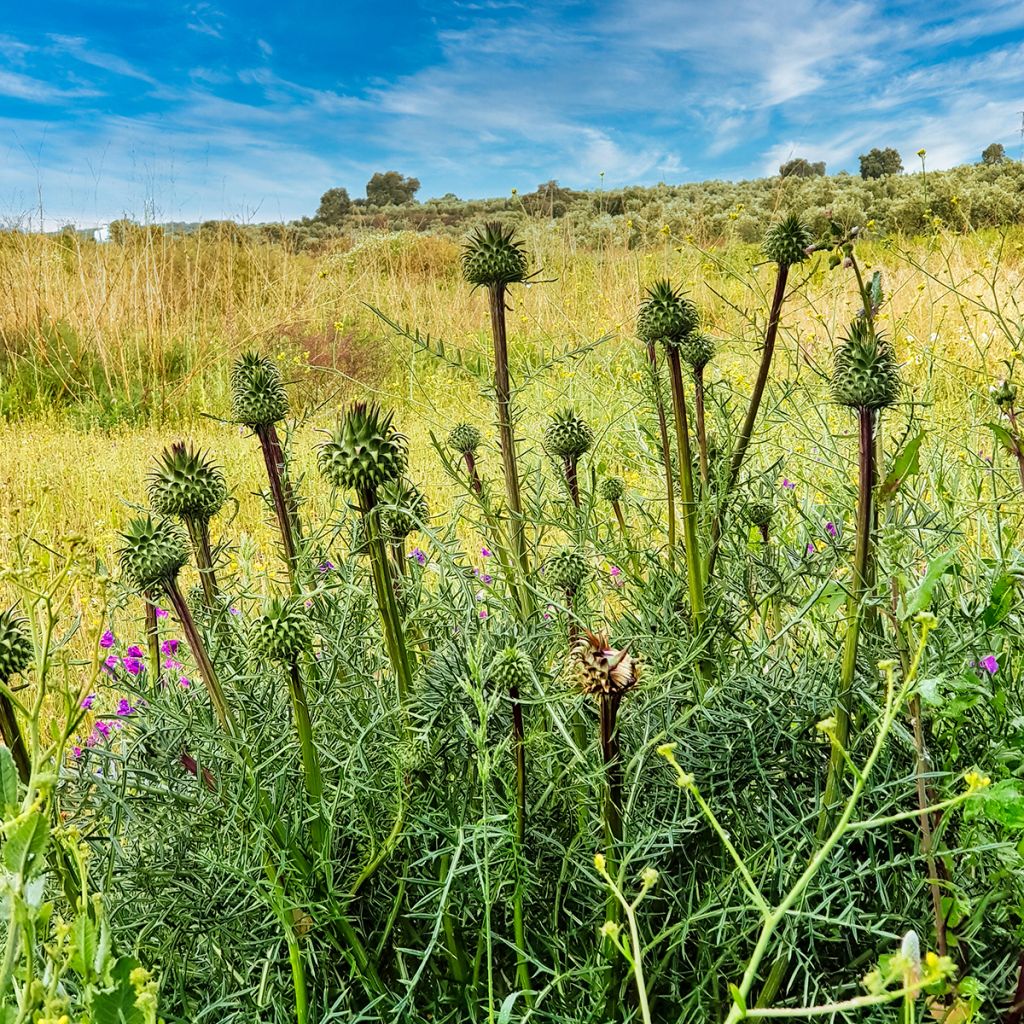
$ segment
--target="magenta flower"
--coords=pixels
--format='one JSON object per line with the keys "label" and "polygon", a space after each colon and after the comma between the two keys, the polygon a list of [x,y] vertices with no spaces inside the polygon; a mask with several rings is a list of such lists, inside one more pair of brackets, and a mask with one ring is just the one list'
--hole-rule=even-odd
{"label": "magenta flower", "polygon": [[306,599],[304,602],[304,607],[307,611],[313,607],[313,603],[312,599]]}
{"label": "magenta flower", "polygon": [[179,678],[179,684],[181,687],[186,689],[190,687],[190,680],[186,677],[183,676]]}
{"label": "magenta flower", "polygon": [[408,557],[414,559],[421,566],[425,564],[427,559],[425,554],[419,547],[415,547],[410,553]]}
{"label": "magenta flower", "polygon": [[182,666],[181,662],[171,657],[166,657],[163,663],[163,668],[170,670],[176,670],[181,668]]}
{"label": "magenta flower", "polygon": [[126,653],[126,657],[140,659],[144,657],[144,653],[140,647],[136,645],[134,645],[127,648]]}
{"label": "magenta flower", "polygon": [[807,548],[807,554],[811,555],[815,553],[816,549],[814,543],[808,543]]}
{"label": "magenta flower", "polygon": [[825,524],[825,530],[828,535],[833,538],[838,538],[838,529],[833,522],[830,521]]}
{"label": "magenta flower", "polygon": [[236,616],[241,614],[239,610],[236,607],[232,606],[228,608],[229,613]]}
{"label": "magenta flower", "polygon": [[481,608],[479,612],[479,617],[482,621],[488,617],[488,610],[485,608]]}
{"label": "magenta flower", "polygon": [[794,490],[796,486],[794,483],[787,478],[784,478],[781,485],[783,489]]}
{"label": "magenta flower", "polygon": [[492,552],[486,547],[481,547],[481,557],[488,558],[492,556]]}
{"label": "magenta flower", "polygon": [[166,639],[161,645],[161,652],[167,655],[176,655],[180,642],[178,639]]}
{"label": "magenta flower", "polygon": [[104,662],[104,670],[111,672],[119,666],[120,662],[120,658],[115,655],[109,655]]}
{"label": "magenta flower", "polygon": [[991,654],[980,661],[979,665],[987,671],[990,675],[994,675],[998,671],[999,665],[995,656]]}
{"label": "magenta flower", "polygon": [[123,665],[126,671],[133,676],[137,676],[142,672],[143,664],[139,658],[135,657],[125,657],[123,660]]}
{"label": "magenta flower", "polygon": [[136,710],[126,698],[120,698],[116,712],[117,715],[122,717],[134,714]]}
{"label": "magenta flower", "polygon": [[104,649],[108,649],[114,645],[115,641],[115,637],[111,630],[107,629],[103,634],[99,642],[99,646]]}
{"label": "magenta flower", "polygon": [[335,569],[335,565],[329,560],[325,560],[317,567],[321,573],[326,573],[331,571]]}
{"label": "magenta flower", "polygon": [[493,579],[491,575],[483,573],[480,577],[482,583],[486,585],[492,583]]}
{"label": "magenta flower", "polygon": [[95,702],[97,695],[95,694],[89,694],[80,701],[80,707],[85,710],[90,710]]}
{"label": "magenta flower", "polygon": [[109,737],[111,730],[111,728],[109,724],[102,720],[98,720],[95,724],[94,729],[97,734],[105,738]]}
{"label": "magenta flower", "polygon": [[72,752],[73,756],[77,759],[83,757],[83,751],[81,747],[76,745],[72,748]]}
{"label": "magenta flower", "polygon": [[158,618],[166,618],[168,615],[168,611],[159,607],[155,608],[155,616]]}

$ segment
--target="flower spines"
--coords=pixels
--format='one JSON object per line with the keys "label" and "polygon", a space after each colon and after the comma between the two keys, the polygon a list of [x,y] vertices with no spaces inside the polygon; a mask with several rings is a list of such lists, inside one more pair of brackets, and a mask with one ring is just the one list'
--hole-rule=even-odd
{"label": "flower spines", "polygon": [[573,651],[580,688],[587,694],[615,696],[619,698],[635,686],[638,680],[638,664],[625,649],[613,649],[607,637],[586,632],[577,643]]}
{"label": "flower spines", "polygon": [[429,507],[425,497],[411,481],[404,479],[386,484],[379,493],[379,499],[385,507],[382,511],[382,528],[387,539],[393,542],[400,542],[421,525],[429,517]]}
{"label": "flower spines", "polygon": [[659,280],[647,290],[647,298],[641,303],[637,318],[637,335],[645,343],[661,341],[668,347],[675,348],[685,339],[697,332],[699,325],[699,315],[695,304],[688,300],[667,280]]}
{"label": "flower spines", "polygon": [[619,501],[623,497],[625,489],[625,483],[620,477],[606,477],[601,482],[599,486],[599,492],[602,498],[607,501],[613,503]]}
{"label": "flower spines", "polygon": [[175,578],[188,559],[186,540],[181,531],[167,518],[137,517],[130,521],[121,536],[124,543],[118,553],[122,570],[131,583],[140,591],[159,590]]}
{"label": "flower spines", "polygon": [[267,603],[262,614],[252,623],[250,637],[253,652],[257,657],[284,664],[294,664],[303,653],[309,650],[312,642],[312,625],[300,603],[294,599],[273,598]]}
{"label": "flower spines", "polygon": [[475,229],[466,239],[461,255],[463,274],[467,281],[477,286],[488,286],[505,285],[522,281],[527,277],[527,258],[523,242],[515,237],[515,230],[512,226],[496,222],[489,222]]}
{"label": "flower spines", "polygon": [[846,336],[836,349],[831,384],[832,397],[837,403],[851,408],[877,410],[891,405],[899,394],[901,381],[893,347],[885,335],[876,331],[867,319],[861,318],[852,323]]}
{"label": "flower spines", "polygon": [[552,457],[559,460],[577,460],[593,447],[595,437],[593,429],[572,408],[566,408],[553,414],[544,434],[543,445],[545,450]]}
{"label": "flower spines", "polygon": [[200,520],[208,520],[219,512],[227,498],[227,485],[222,470],[202,452],[178,442],[163,452],[149,476],[148,489],[152,507],[158,514],[168,516],[193,517]]}
{"label": "flower spines", "polygon": [[473,425],[466,423],[460,423],[455,426],[447,437],[447,444],[454,451],[462,455],[475,455],[481,441],[480,431]]}
{"label": "flower spines", "polygon": [[529,687],[534,678],[533,667],[528,657],[521,651],[513,647],[509,647],[496,655],[487,671],[487,679],[489,684],[498,690],[521,692]]}
{"label": "flower spines", "polygon": [[247,352],[240,357],[233,366],[230,377],[232,398],[232,410],[235,421],[253,428],[270,425],[284,419],[288,412],[288,399],[278,366],[271,359],[254,352]]}
{"label": "flower spines", "polygon": [[790,266],[804,262],[808,257],[808,250],[815,242],[810,230],[796,214],[790,214],[770,226],[766,232],[762,244],[762,249],[768,259],[782,266]]}
{"label": "flower spines", "polygon": [[24,672],[31,663],[33,655],[33,647],[26,628],[26,622],[11,610],[0,611],[0,682],[7,684],[11,678]]}
{"label": "flower spines", "polygon": [[318,458],[321,473],[336,487],[344,489],[350,488],[364,494],[375,493],[378,488],[401,478],[407,465],[407,438],[392,427],[393,412],[384,413],[374,404],[354,403],[340,420],[337,429],[331,439],[320,447]]}
{"label": "flower spines", "polygon": [[568,593],[575,593],[583,584],[589,575],[590,567],[584,555],[574,549],[562,549],[550,557],[544,564],[545,577],[551,585],[560,591]]}
{"label": "flower spines", "polygon": [[713,339],[706,334],[695,332],[685,336],[676,344],[681,360],[688,365],[695,371],[701,370],[711,361],[715,353],[715,344]]}

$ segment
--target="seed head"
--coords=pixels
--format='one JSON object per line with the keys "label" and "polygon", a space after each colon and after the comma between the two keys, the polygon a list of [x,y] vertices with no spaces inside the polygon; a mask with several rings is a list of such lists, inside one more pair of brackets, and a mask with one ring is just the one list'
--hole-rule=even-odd
{"label": "seed head", "polygon": [[164,516],[193,517],[206,522],[219,512],[227,497],[227,487],[222,470],[205,454],[178,441],[163,452],[149,476],[148,489],[153,510]]}
{"label": "seed head", "polygon": [[660,341],[670,348],[678,347],[683,340],[696,333],[699,327],[699,316],[696,306],[682,295],[668,280],[659,280],[647,290],[647,298],[641,303],[637,318],[637,335],[645,343]]}
{"label": "seed head", "polygon": [[600,482],[599,491],[602,498],[609,502],[615,502],[620,500],[623,496],[625,489],[625,483],[620,477],[607,477]]}
{"label": "seed head", "polygon": [[466,239],[461,256],[463,272],[467,281],[476,286],[486,286],[505,285],[522,281],[527,277],[527,258],[523,242],[515,237],[515,230],[513,226],[491,221],[475,229]]}
{"label": "seed head", "polygon": [[30,665],[33,655],[33,648],[25,620],[16,616],[13,610],[0,611],[0,682],[7,684],[13,676],[23,673]]}
{"label": "seed head", "polygon": [[475,455],[481,441],[480,431],[473,425],[466,423],[460,423],[448,434],[447,443],[450,448],[461,455]]}
{"label": "seed head", "polygon": [[573,652],[579,672],[579,685],[584,692],[593,695],[608,694],[622,696],[636,685],[638,677],[638,665],[626,649],[614,649],[606,636],[586,632],[579,640]]}
{"label": "seed head", "polygon": [[364,493],[374,493],[380,486],[400,479],[406,467],[407,459],[407,438],[392,427],[393,412],[383,413],[377,405],[358,402],[353,404],[341,419],[332,438],[319,448],[319,466],[322,474],[338,489],[352,489]]}
{"label": "seed head", "polygon": [[169,582],[174,580],[188,559],[186,540],[181,531],[167,518],[137,517],[130,521],[121,536],[124,543],[118,553],[123,573],[138,591],[160,590]]}
{"label": "seed head", "polygon": [[768,228],[762,244],[762,249],[768,258],[781,266],[788,266],[801,263],[808,258],[807,250],[815,243],[809,228],[804,224],[796,214],[790,214]]}
{"label": "seed head", "polygon": [[259,658],[285,664],[293,664],[302,653],[310,649],[312,637],[312,626],[299,601],[293,598],[274,598],[267,603],[261,615],[251,625],[251,643],[254,654]]}
{"label": "seed head", "polygon": [[553,587],[562,592],[569,593],[575,593],[582,585],[590,574],[590,568],[585,556],[576,550],[568,549],[562,549],[549,558],[544,565],[544,571],[545,577]]}
{"label": "seed head", "polygon": [[852,408],[877,410],[891,405],[899,393],[901,381],[893,348],[885,335],[875,331],[866,319],[860,318],[851,324],[847,335],[836,349],[831,386],[833,399],[839,404]]}
{"label": "seed head", "polygon": [[594,431],[573,409],[567,408],[553,414],[545,431],[543,443],[545,451],[553,458],[560,460],[576,460],[592,448],[594,441]]}
{"label": "seed head", "polygon": [[232,410],[235,421],[250,427],[268,426],[285,418],[289,408],[287,396],[277,364],[258,353],[250,351],[242,355],[236,362],[231,372]]}

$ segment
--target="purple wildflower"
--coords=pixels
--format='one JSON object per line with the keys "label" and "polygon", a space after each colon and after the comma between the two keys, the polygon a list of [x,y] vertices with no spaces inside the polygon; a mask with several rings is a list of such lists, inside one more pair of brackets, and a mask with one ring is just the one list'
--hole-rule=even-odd
{"label": "purple wildflower", "polygon": [[229,613],[236,616],[241,614],[239,610],[236,607],[232,606],[228,608]]}
{"label": "purple wildflower", "polygon": [[492,552],[486,547],[481,547],[481,557],[488,558],[492,556]]}
{"label": "purple wildflower", "polygon": [[825,524],[825,530],[828,535],[833,538],[838,538],[838,529],[833,522],[830,521]]}
{"label": "purple wildflower", "polygon": [[183,676],[179,678],[179,685],[183,688],[187,689],[191,686],[190,680],[186,677]]}
{"label": "purple wildflower", "polygon": [[83,751],[81,747],[76,745],[72,748],[72,752],[73,756],[77,759],[83,757]]}
{"label": "purple wildflower", "polygon": [[98,720],[95,724],[94,729],[97,734],[105,738],[109,737],[111,730],[111,726],[106,722],[102,720]]}
{"label": "purple wildflower", "polygon": [[168,615],[168,611],[159,607],[155,608],[155,618],[166,618]]}
{"label": "purple wildflower", "polygon": [[482,621],[488,617],[488,610],[485,608],[481,608],[479,612],[479,617]]}
{"label": "purple wildflower", "polygon": [[783,489],[794,490],[796,486],[794,483],[787,478],[784,478],[781,485]]}
{"label": "purple wildflower", "polygon": [[99,642],[99,646],[104,649],[108,649],[114,645],[115,641],[114,635],[110,629],[107,629],[103,634]]}
{"label": "purple wildflower", "polygon": [[815,553],[815,545],[812,543],[808,543],[807,548],[807,554],[811,555]]}
{"label": "purple wildflower", "polygon": [[123,665],[126,671],[131,675],[136,676],[140,674],[143,668],[143,665],[141,659],[134,657],[126,657],[123,661]]}
{"label": "purple wildflower", "polygon": [[111,672],[119,666],[120,662],[120,658],[116,655],[109,655],[104,662],[104,670]]}
{"label": "purple wildflower", "polygon": [[140,647],[136,645],[132,645],[126,649],[126,657],[140,659],[144,657],[144,653]]}
{"label": "purple wildflower", "polygon": [[178,639],[166,639],[161,645],[161,652],[167,655],[176,655],[180,642]]}
{"label": "purple wildflower", "polygon": [[89,694],[80,701],[80,707],[85,710],[90,710],[95,702],[97,695],[95,694]]}
{"label": "purple wildflower", "polygon": [[135,713],[136,709],[126,698],[120,698],[116,712],[117,715],[122,717],[131,715]]}
{"label": "purple wildflower", "polygon": [[425,564],[427,559],[425,554],[419,547],[415,547],[410,553],[408,557],[414,559],[421,566]]}
{"label": "purple wildflower", "polygon": [[335,565],[329,560],[325,560],[317,567],[321,573],[326,573],[331,571],[335,569]]}
{"label": "purple wildflower", "polygon": [[170,670],[176,670],[181,668],[182,666],[181,662],[171,657],[166,657],[163,663],[163,668]]}
{"label": "purple wildflower", "polygon": [[491,575],[483,573],[480,577],[482,583],[486,585],[492,583],[493,579]]}
{"label": "purple wildflower", "polygon": [[991,654],[980,661],[979,665],[987,671],[990,675],[994,675],[998,671],[999,665],[995,656]]}

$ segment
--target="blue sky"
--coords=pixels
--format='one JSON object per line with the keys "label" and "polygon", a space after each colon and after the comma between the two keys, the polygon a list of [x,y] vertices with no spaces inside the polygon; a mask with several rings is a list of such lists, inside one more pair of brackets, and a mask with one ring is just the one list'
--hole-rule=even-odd
{"label": "blue sky", "polygon": [[1017,0],[929,3],[870,0],[670,0],[522,3],[511,0],[391,0],[387,3],[241,0],[55,0],[17,5],[9,0],[0,32],[0,221],[38,224],[40,206],[47,227],[71,221],[87,226],[125,214],[141,219],[192,220],[226,216],[252,221],[289,219],[313,212],[324,189],[342,184],[356,197],[375,170],[395,169],[422,179],[421,199],[451,191],[465,198],[525,191],[552,177],[578,188],[626,184],[760,176],[793,154],[827,162],[829,171],[857,168],[857,155],[874,145],[895,145],[911,168],[923,146],[933,168],[975,160],[986,143],[1001,141],[1018,157],[1024,90],[1024,4]]}

